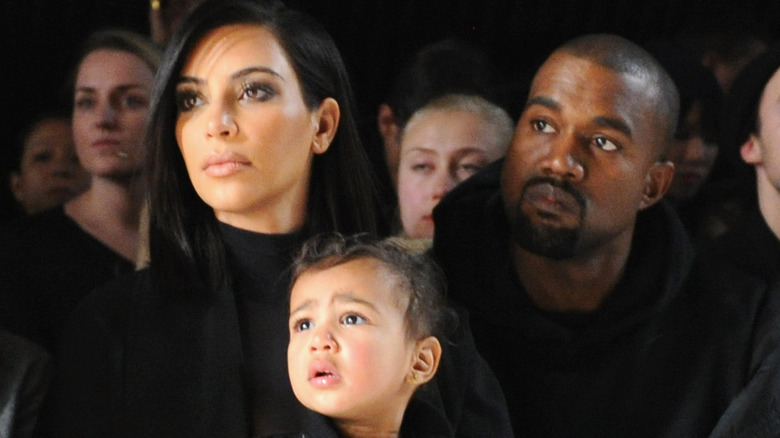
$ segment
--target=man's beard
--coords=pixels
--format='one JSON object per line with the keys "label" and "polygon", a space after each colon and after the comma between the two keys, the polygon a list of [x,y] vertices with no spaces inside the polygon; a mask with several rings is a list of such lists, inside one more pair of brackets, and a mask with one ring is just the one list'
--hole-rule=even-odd
{"label": "man's beard", "polygon": [[[586,204],[584,196],[568,182],[544,177],[530,179],[525,185],[520,200],[516,207],[514,221],[511,223],[514,243],[522,248],[537,255],[557,260],[569,259],[575,255],[576,249],[581,237],[582,227],[582,222],[585,216]],[[525,200],[525,193],[528,187],[540,183],[546,183],[562,189],[573,196],[580,206],[580,222],[578,226],[568,227],[540,224],[534,223],[530,216],[523,210],[522,205]]]}

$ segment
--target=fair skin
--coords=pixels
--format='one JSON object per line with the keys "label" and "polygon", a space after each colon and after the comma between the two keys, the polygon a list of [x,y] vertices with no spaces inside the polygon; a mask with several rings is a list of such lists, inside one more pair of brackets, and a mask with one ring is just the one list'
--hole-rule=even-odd
{"label": "fair skin", "polygon": [[11,188],[14,196],[29,215],[62,204],[86,190],[89,185],[89,175],[80,164],[75,149],[70,119],[49,118],[39,122],[27,137],[18,171],[11,174]]}
{"label": "fair skin", "polygon": [[433,209],[447,192],[489,163],[501,157],[505,150],[505,146],[495,144],[487,123],[477,114],[466,111],[432,110],[413,118],[407,125],[402,139],[397,188],[400,213],[404,234],[413,238],[432,238],[434,233],[432,214]]}
{"label": "fair skin", "polygon": [[711,171],[717,157],[718,151],[717,144],[705,140],[701,132],[702,122],[702,112],[700,103],[694,103],[684,119],[684,128],[688,135],[686,139],[674,139],[668,155],[669,160],[674,163],[675,172],[672,184],[667,195],[674,201],[682,201],[692,198],[699,190]]}
{"label": "fair skin", "polygon": [[758,115],[760,122],[760,131],[756,134],[751,134],[748,140],[742,146],[740,151],[742,157],[745,162],[754,166],[756,171],[759,207],[763,217],[774,234],[780,240],[780,70],[778,70],[765,86],[763,94],[759,104]]}
{"label": "fair skin", "polygon": [[304,224],[312,156],[326,152],[336,132],[340,114],[338,105],[334,99],[328,98],[312,111],[305,105],[297,76],[276,37],[266,28],[254,25],[230,25],[215,29],[197,44],[185,63],[176,90],[179,112],[176,124],[176,137],[192,183],[199,196],[214,209],[217,219],[233,226],[252,231],[272,234],[287,233],[300,228]]}
{"label": "fair skin", "polygon": [[384,265],[372,259],[358,259],[321,270],[311,270],[303,273],[293,285],[290,301],[290,341],[288,349],[288,364],[291,383],[296,396],[306,407],[334,419],[342,433],[348,437],[397,437],[406,406],[416,388],[433,377],[440,359],[441,347],[435,337],[429,336],[417,341],[410,339],[404,317],[409,297],[399,293],[397,281]]}
{"label": "fair skin", "polygon": [[502,194],[510,223],[516,228],[523,217],[530,225],[530,229],[542,236],[541,245],[548,241],[544,236],[557,236],[560,229],[578,230],[580,237],[566,246],[564,256],[552,257],[518,242],[518,231],[513,229],[514,246],[512,254],[516,272],[532,300],[545,310],[586,312],[595,310],[612,290],[620,276],[628,256],[637,213],[657,202],[668,189],[673,173],[673,165],[658,161],[663,147],[652,106],[660,97],[639,78],[620,74],[596,63],[562,52],[556,52],[545,63],[535,77],[526,107],[519,121],[502,176]]}
{"label": "fair skin", "polygon": [[85,230],[119,254],[131,261],[135,259],[138,243],[139,212],[144,199],[140,179],[142,175],[145,123],[154,76],[154,72],[137,56],[123,51],[101,49],[92,52],[82,60],[76,78],[73,120],[73,130],[76,147],[81,163],[91,176],[91,185],[87,191],[65,204],[65,212]]}

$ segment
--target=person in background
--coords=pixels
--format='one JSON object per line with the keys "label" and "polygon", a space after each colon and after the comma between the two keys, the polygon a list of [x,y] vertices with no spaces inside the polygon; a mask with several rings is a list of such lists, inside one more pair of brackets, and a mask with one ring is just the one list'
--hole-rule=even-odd
{"label": "person in background", "polygon": [[389,88],[386,98],[378,108],[377,121],[378,130],[381,136],[386,165],[393,185],[397,183],[397,174],[400,155],[400,135],[406,123],[415,111],[424,106],[431,100],[446,94],[467,94],[480,96],[499,105],[502,103],[500,88],[503,81],[501,74],[485,52],[478,47],[457,39],[444,39],[422,47],[400,68]]}
{"label": "person in background", "polygon": [[78,57],[72,83],[73,112],[72,116],[73,136],[79,161],[89,175],[89,188],[61,206],[5,224],[0,230],[0,322],[8,330],[40,343],[56,357],[55,346],[68,315],[78,301],[101,283],[133,269],[138,247],[140,214],[146,195],[143,175],[145,127],[155,72],[160,61],[160,53],[156,46],[142,35],[122,30],[103,30],[88,36]]}
{"label": "person in background", "polygon": [[605,34],[579,36],[555,50],[536,73],[507,156],[453,189],[434,211],[434,253],[448,279],[448,297],[467,308],[476,345],[501,381],[517,437],[625,436],[640,437],[707,436],[743,390],[756,381],[762,367],[772,367],[771,358],[780,338],[780,297],[752,277],[726,265],[695,258],[695,250],[673,208],[663,198],[673,179],[673,166],[667,159],[678,121],[679,99],[672,79],[649,53],[626,38]]}
{"label": "person in background", "polygon": [[727,137],[737,142],[728,150],[738,150],[743,161],[754,168],[752,195],[746,193],[744,198],[757,200],[752,204],[747,204],[740,220],[721,237],[706,247],[705,252],[711,256],[729,262],[769,284],[780,279],[780,135],[778,129],[780,118],[778,114],[780,98],[780,46],[776,46],[761,55],[745,67],[741,75],[734,81],[727,111],[732,121],[734,133]]}
{"label": "person in background", "polygon": [[402,227],[400,234],[406,238],[432,240],[434,233],[432,211],[445,194],[457,185],[490,163],[502,157],[508,148],[513,132],[513,122],[505,110],[481,97],[474,95],[450,94],[433,100],[415,112],[409,119],[400,136],[400,155],[397,187],[400,219]]}
{"label": "person in background", "polygon": [[89,175],[81,165],[75,150],[70,117],[64,115],[46,114],[39,117],[29,125],[22,137],[18,166],[10,174],[10,187],[14,197],[26,214],[34,214],[62,204],[86,190],[89,185]]}
{"label": "person in background", "polygon": [[293,264],[290,306],[288,361],[289,376],[295,395],[306,407],[331,418],[344,437],[405,436],[432,436],[438,432],[428,416],[403,416],[415,392],[433,378],[440,363],[443,340],[453,315],[446,309],[443,278],[432,260],[423,255],[412,255],[401,247],[368,235],[344,236],[337,234],[324,234],[308,240]]}
{"label": "person in background", "polygon": [[[323,27],[313,19],[277,1],[207,0],[187,16],[170,40],[155,84],[148,127],[149,267],[102,286],[83,301],[72,314],[61,344],[63,356],[54,387],[54,426],[60,437],[105,436],[171,437],[239,437],[305,433],[311,437],[331,428],[327,420],[302,407],[293,393],[287,373],[289,264],[305,239],[323,232],[389,234],[387,219],[379,214],[379,199],[355,123],[351,86],[339,51]],[[422,401],[433,423],[467,435],[487,431],[490,436],[512,436],[504,400],[496,380],[475,349],[466,325],[453,335],[455,345],[444,346],[435,387]]]}
{"label": "person in background", "polygon": [[680,96],[680,111],[677,123],[677,128],[667,157],[675,166],[674,177],[665,198],[672,203],[680,216],[687,230],[696,241],[705,241],[713,238],[718,232],[707,228],[706,221],[709,212],[716,207],[711,204],[718,201],[709,196],[707,189],[710,175],[719,152],[718,141],[723,94],[712,72],[700,64],[696,58],[684,49],[668,40],[656,40],[644,46],[667,71],[674,82]]}

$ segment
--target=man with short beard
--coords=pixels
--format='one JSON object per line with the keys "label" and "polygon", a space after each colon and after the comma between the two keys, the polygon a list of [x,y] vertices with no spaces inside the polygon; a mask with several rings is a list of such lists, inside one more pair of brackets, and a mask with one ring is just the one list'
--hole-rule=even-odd
{"label": "man with short beard", "polygon": [[547,59],[534,78],[507,157],[454,189],[435,210],[434,253],[448,277],[450,297],[467,308],[477,347],[498,376],[506,395],[516,436],[549,437],[632,437],[707,436],[720,416],[772,350],[780,327],[774,310],[777,306],[764,285],[727,267],[696,263],[690,241],[673,209],[662,200],[673,178],[673,165],[665,159],[675,131],[679,103],[677,92],[667,73],[647,52],[625,39],[611,35],[587,35],[564,44]]}

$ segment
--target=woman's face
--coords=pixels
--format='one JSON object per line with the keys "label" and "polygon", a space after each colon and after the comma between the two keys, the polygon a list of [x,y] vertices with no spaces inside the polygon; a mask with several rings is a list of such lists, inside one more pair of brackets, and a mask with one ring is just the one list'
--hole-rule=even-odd
{"label": "woman's face", "polygon": [[128,52],[115,50],[101,49],[89,53],[81,62],[76,76],[73,119],[73,131],[77,152],[82,165],[94,176],[113,178],[123,178],[139,174],[143,164],[143,143],[145,135],[145,124],[154,77],[154,72],[138,57]]}
{"label": "woman's face", "polygon": [[414,238],[432,238],[434,233],[432,214],[433,209],[447,192],[491,162],[501,157],[506,149],[506,145],[498,145],[490,131],[491,126],[478,115],[467,111],[433,110],[412,119],[407,126],[401,142],[401,147],[397,187],[400,215],[405,235]]}
{"label": "woman's face", "polygon": [[176,87],[177,118],[176,137],[192,183],[197,193],[214,210],[218,220],[240,228],[267,233],[283,233],[299,228],[304,222],[311,164],[314,153],[324,152],[316,137],[320,126],[320,109],[309,110],[304,102],[297,76],[276,37],[265,27],[241,24],[217,28],[205,36],[187,57]]}

